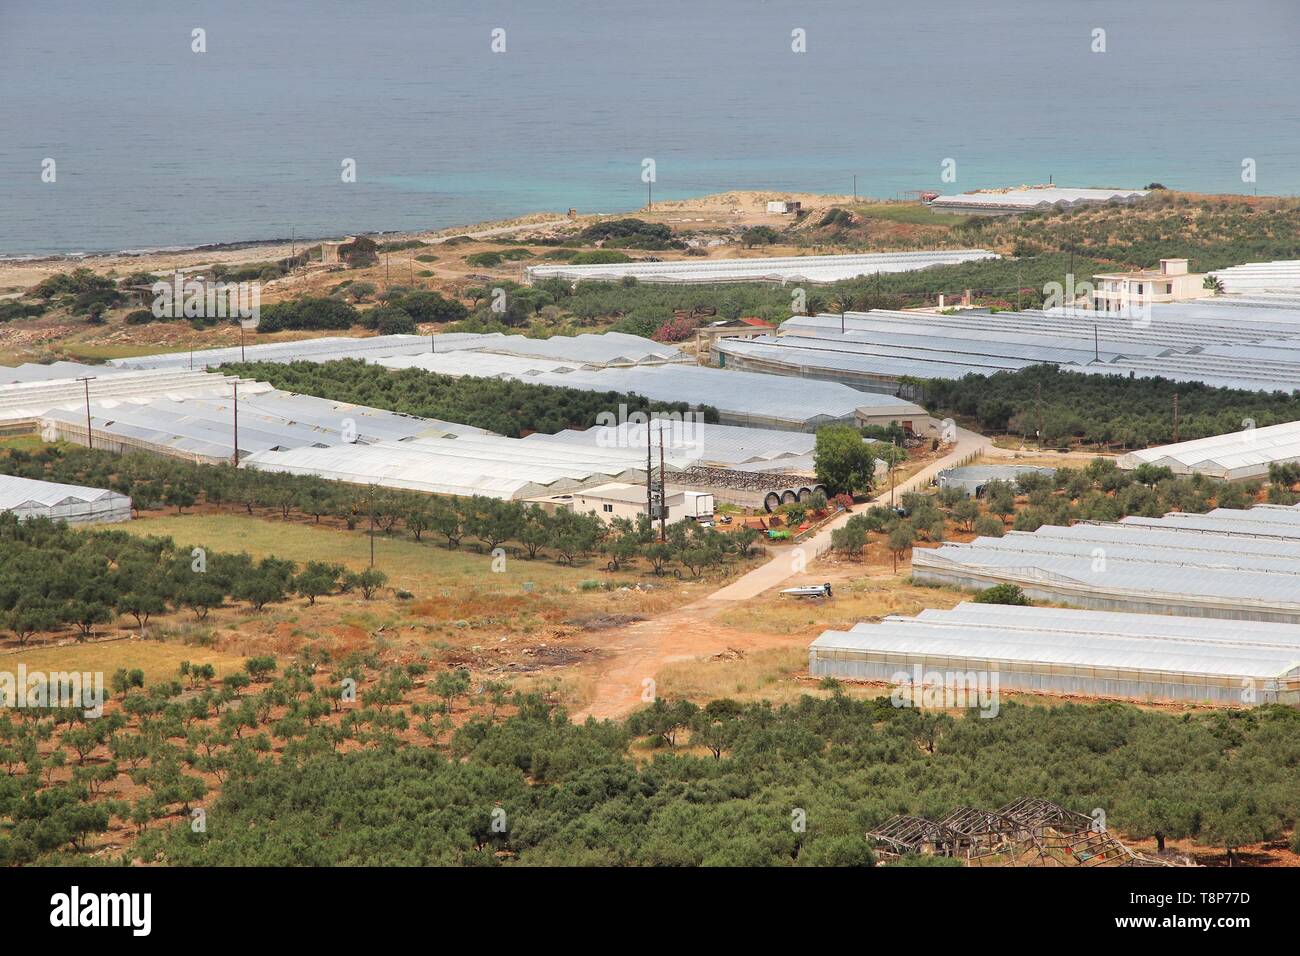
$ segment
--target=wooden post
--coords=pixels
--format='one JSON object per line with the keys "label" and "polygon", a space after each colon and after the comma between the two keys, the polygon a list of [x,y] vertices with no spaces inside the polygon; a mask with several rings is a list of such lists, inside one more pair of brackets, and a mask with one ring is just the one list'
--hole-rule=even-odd
{"label": "wooden post", "polygon": [[87,433],[87,444],[89,449],[93,449],[93,435],[92,430],[88,388],[90,379],[91,381],[97,376],[80,377],[76,380],[83,382],[85,390],[85,402]]}
{"label": "wooden post", "polygon": [[233,382],[234,394],[234,401],[233,418],[234,430],[233,457],[234,467],[238,468],[239,464],[238,433],[238,396],[237,391],[238,385],[238,381]]}

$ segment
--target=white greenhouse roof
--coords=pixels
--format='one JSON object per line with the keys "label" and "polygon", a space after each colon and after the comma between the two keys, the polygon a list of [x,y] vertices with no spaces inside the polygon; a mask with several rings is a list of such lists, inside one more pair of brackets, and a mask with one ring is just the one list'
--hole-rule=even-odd
{"label": "white greenhouse roof", "polygon": [[982,464],[951,468],[939,472],[937,478],[941,486],[945,481],[954,482],[974,482],[1005,481],[1013,483],[1022,475],[1032,473],[1051,477],[1055,475],[1055,468],[1027,465]]}
{"label": "white greenhouse roof", "polygon": [[638,450],[551,448],[544,443],[487,435],[454,437],[418,439],[363,446],[342,446],[259,452],[249,456],[243,466],[260,470],[310,474],[349,482],[445,494],[486,496],[507,499],[525,498],[580,489],[614,481],[644,482],[644,453]]}
{"label": "white greenhouse roof", "polygon": [[63,484],[0,474],[0,512],[12,513],[21,521],[41,517],[76,525],[94,523],[114,523],[128,521],[132,518],[132,503],[129,497],[106,489]]}
{"label": "white greenhouse roof", "polygon": [[1221,435],[1129,452],[1120,458],[1119,467],[1131,469],[1146,463],[1167,466],[1177,475],[1199,473],[1226,479],[1266,477],[1270,463],[1300,462],[1300,421],[1237,431]]}
{"label": "white greenhouse roof", "polygon": [[[240,456],[261,450],[346,445],[352,447],[388,440],[404,440],[417,437],[484,433],[482,429],[368,407],[279,391],[263,383],[240,383],[238,432]],[[233,390],[227,387],[224,395],[191,397],[160,396],[128,401],[106,400],[91,402],[91,426],[98,440],[116,438],[158,453],[221,459],[233,457],[234,413]],[[40,417],[42,431],[62,424],[72,436],[84,435],[85,417],[84,403],[50,410]]]}
{"label": "white greenhouse roof", "polygon": [[1151,675],[1184,675],[1211,678],[1247,678],[1270,680],[1300,674],[1300,650],[1293,625],[1259,624],[1228,639],[1216,639],[1207,622],[1193,618],[1077,611],[1056,615],[1054,609],[996,606],[997,622],[965,604],[951,612],[929,611],[915,618],[889,617],[876,624],[858,624],[850,631],[827,631],[811,644],[817,652],[870,652],[947,659],[960,668],[965,661],[974,669],[999,664],[1055,666],[1082,669],[1139,671]]}
{"label": "white greenhouse roof", "polygon": [[141,369],[171,368],[182,369],[191,367],[198,369],[242,361],[241,355],[250,362],[328,361],[349,358],[370,358],[385,355],[411,354],[430,349],[429,337],[416,335],[383,335],[367,337],[332,336],[291,341],[244,345],[211,349],[165,353],[112,360],[108,364],[113,367]]}
{"label": "white greenhouse roof", "polygon": [[550,373],[536,377],[543,383],[601,391],[614,391],[638,394],[657,401],[685,402],[694,407],[706,405],[715,407],[722,413],[742,417],[752,416],[796,423],[812,424],[850,419],[859,407],[882,411],[896,409],[909,413],[923,414],[923,410],[907,401],[883,394],[867,393],[836,383],[790,379],[785,377],[693,366],[672,365],[651,368],[609,369],[596,372]]}
{"label": "white greenhouse roof", "polygon": [[1000,312],[969,310],[948,314],[880,310],[792,317],[781,325],[780,335],[714,342],[714,353],[733,357],[747,368],[848,381],[864,376],[892,380],[905,376],[955,379],[971,372],[989,374],[1047,362],[1077,372],[1164,377],[1176,381],[1198,381],[1217,386],[1266,391],[1300,389],[1300,300],[1266,302],[1258,298],[1219,297],[1211,300],[1153,305],[1149,323],[1087,310]]}
{"label": "white greenhouse roof", "polygon": [[[865,312],[847,312],[842,320],[839,314],[795,315],[781,324],[781,340],[793,336],[820,338],[851,343],[891,342],[901,344],[943,342],[939,347],[949,351],[969,351],[974,347],[977,354],[1004,354],[1010,357],[1036,357],[1059,362],[1091,360],[1099,346],[1102,361],[1122,356],[1164,354],[1170,345],[1152,341],[1121,340],[1107,332],[1108,318],[1102,320],[1100,342],[1094,342],[1092,325],[1081,328],[1078,320],[1064,321],[1043,313],[989,313],[973,310],[949,314],[884,310]],[[1048,350],[1047,354],[1025,351],[1031,349]]]}
{"label": "white greenhouse roof", "polygon": [[940,196],[930,202],[930,206],[936,208],[958,207],[1025,210],[1053,206],[1067,207],[1082,204],[1117,201],[1130,201],[1146,196],[1148,191],[1139,189],[1117,189],[1079,188],[1048,186],[1026,186],[1018,188],[980,191]]}
{"label": "white greenhouse roof", "polygon": [[[1217,645],[1242,645],[1279,648],[1293,653],[1300,652],[1300,627],[1272,622],[1237,621],[1226,627],[1219,619],[1033,606],[1015,606],[1007,613],[1010,606],[964,602],[949,610],[925,609],[914,619],[929,622],[954,623],[998,631],[1048,628],[1057,633],[1074,633],[1090,636],[1145,637],[1153,641],[1164,640]],[[870,625],[858,624],[852,630],[864,629]]]}
{"label": "white greenhouse roof", "polygon": [[[662,439],[667,460],[687,466],[698,463],[734,468],[743,465],[775,466],[784,463],[793,467],[804,463],[814,450],[816,438],[810,433],[683,421],[661,420],[649,424],[649,436],[656,456]],[[585,430],[565,430],[552,435],[537,433],[527,436],[526,441],[559,445],[629,449],[643,455],[647,437],[647,424],[624,423],[611,426],[594,426]]]}
{"label": "white greenhouse roof", "polygon": [[691,364],[672,363],[650,366],[595,368],[577,368],[512,357],[477,353],[482,359],[471,359],[465,352],[424,356],[417,360],[380,360],[387,367],[406,367],[411,364],[439,373],[511,378],[527,382],[599,392],[633,393],[658,402],[683,402],[693,407],[712,406],[727,418],[800,428],[851,420],[857,408],[869,408],[872,414],[924,415],[924,410],[905,400],[884,394],[864,392],[835,382],[799,380],[781,376],[703,367]]}
{"label": "white greenhouse roof", "polygon": [[289,362],[300,361],[324,362],[352,358],[375,362],[387,359],[416,358],[440,352],[478,352],[596,366],[650,364],[691,360],[679,348],[634,335],[612,332],[536,339],[516,334],[443,333],[432,337],[419,335],[337,336],[293,341],[246,345],[243,350],[238,346],[119,359],[109,364],[113,367],[139,369],[200,369],[241,361],[241,354],[249,361]]}
{"label": "white greenhouse roof", "polygon": [[958,378],[967,374],[1020,369],[1038,363],[1031,360],[1007,359],[973,359],[968,355],[930,351],[924,355],[910,354],[905,350],[897,350],[891,355],[887,347],[864,347],[860,351],[844,347],[819,349],[795,343],[792,336],[774,340],[763,337],[757,341],[738,339],[720,339],[712,345],[713,352],[726,356],[728,365],[734,366],[736,358],[745,362],[747,367],[797,377],[827,373],[858,374],[896,379],[906,376],[929,378]]}
{"label": "white greenhouse roof", "polygon": [[114,373],[118,370],[102,366],[94,366],[73,362],[58,361],[48,364],[27,363],[17,366],[0,366],[0,386],[23,382],[38,382],[59,379],[72,379],[80,376],[91,375],[97,376]]}
{"label": "white greenhouse roof", "polygon": [[115,499],[129,500],[125,496],[107,489],[57,483],[8,475],[0,475],[0,511],[9,511],[32,506],[47,508],[71,502],[91,503]]}
{"label": "white greenhouse roof", "polygon": [[1280,260],[1270,262],[1248,263],[1212,271],[1212,275],[1221,279],[1225,293],[1300,292],[1300,260]]}
{"label": "white greenhouse roof", "polygon": [[562,278],[572,280],[612,280],[630,276],[644,282],[671,283],[717,283],[751,281],[828,283],[866,275],[912,271],[932,266],[998,258],[997,254],[981,249],[960,249],[862,254],[620,263],[588,265],[535,265],[526,267],[526,275],[533,281],[548,278]]}
{"label": "white greenhouse roof", "polygon": [[[416,367],[441,374],[504,378],[591,391],[634,393],[659,402],[683,402],[695,407],[711,405],[731,421],[798,429],[851,419],[858,408],[869,408],[872,414],[923,415],[925,410],[904,400],[827,381],[794,381],[781,376],[698,367],[676,348],[636,336],[614,333],[533,339],[512,335],[456,333],[429,338],[413,336],[320,339],[248,347],[249,359],[280,361],[325,361],[355,356],[394,369]],[[204,376],[198,367],[237,359],[238,348],[194,353],[195,371],[188,370],[189,353],[125,360],[144,366],[162,363],[155,371],[130,373],[137,376],[151,375]],[[0,387],[0,414],[4,408],[4,387]],[[100,388],[92,385],[92,400]],[[373,344],[387,339],[382,349]]]}
{"label": "white greenhouse roof", "polygon": [[532,338],[521,335],[456,333],[443,334],[435,337],[430,351],[469,351],[525,358],[543,359],[565,364],[577,364],[591,367],[622,366],[671,362],[688,362],[692,359],[675,346],[634,335],[616,332],[597,334],[585,333],[574,336],[557,335],[547,338]]}
{"label": "white greenhouse roof", "polygon": [[417,368],[438,374],[457,378],[465,376],[488,378],[516,378],[526,381],[544,372],[565,372],[596,368],[579,362],[563,362],[545,359],[466,350],[460,351],[449,350],[440,352],[386,357],[378,360],[374,363],[392,369]]}
{"label": "white greenhouse roof", "polygon": [[1082,523],[1069,527],[1045,526],[1031,533],[1013,531],[1000,538],[981,537],[964,544],[948,544],[936,549],[915,549],[912,568],[925,579],[930,570],[943,579],[966,572],[1025,585],[1063,585],[1072,593],[1092,593],[1120,598],[1133,595],[1169,602],[1170,606],[1216,602],[1248,616],[1254,610],[1300,611],[1300,509],[1261,505],[1249,510],[1217,509],[1207,514],[1170,513],[1158,519],[1130,516],[1117,523]]}
{"label": "white greenhouse roof", "polygon": [[[122,371],[97,377],[88,384],[90,403],[123,402],[143,403],[159,398],[212,397],[230,394],[233,380],[245,387],[245,381],[199,370],[164,370]],[[87,385],[73,378],[40,380],[0,386],[0,422],[36,419],[53,410],[85,408]],[[248,382],[247,386],[250,396],[254,391],[271,389],[269,385]]]}

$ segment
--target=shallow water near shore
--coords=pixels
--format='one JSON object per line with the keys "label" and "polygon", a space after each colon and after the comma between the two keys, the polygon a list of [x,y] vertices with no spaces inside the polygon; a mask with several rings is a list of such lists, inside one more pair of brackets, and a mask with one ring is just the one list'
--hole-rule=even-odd
{"label": "shallow water near shore", "polygon": [[[0,10],[0,254],[94,252],[383,230],[430,229],[576,206],[583,213],[637,209],[646,199],[642,160],[656,160],[655,198],[679,198],[733,188],[849,193],[892,198],[912,189],[960,190],[1029,182],[1140,187],[1152,181],[1197,192],[1300,193],[1300,72],[1293,46],[1300,33],[1300,7],[1270,0],[1152,2],[1041,0],[986,5],[944,0],[918,6],[844,0],[785,2],[662,0],[650,6],[557,0],[537,4],[400,0],[377,5],[289,0],[272,4],[234,0],[215,6],[129,1],[49,0]],[[957,182],[941,181],[943,160],[956,160]],[[1257,183],[1241,181],[1244,159],[1256,161]],[[56,182],[40,179],[45,158],[56,160]],[[345,159],[356,160],[356,183],[341,181]],[[492,30],[504,29],[505,53],[492,53]],[[205,30],[206,53],[191,51],[195,28]],[[1092,52],[1096,29],[1105,29],[1106,52]],[[792,52],[795,30],[804,30],[806,53]]]}

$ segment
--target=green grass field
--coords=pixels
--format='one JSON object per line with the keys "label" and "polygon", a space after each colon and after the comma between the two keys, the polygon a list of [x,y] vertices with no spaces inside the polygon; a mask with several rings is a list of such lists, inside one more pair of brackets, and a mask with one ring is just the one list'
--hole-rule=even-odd
{"label": "green grass field", "polygon": [[149,344],[116,344],[106,345],[72,340],[63,343],[62,348],[70,359],[91,362],[100,362],[115,359],[185,350],[188,346]]}
{"label": "green grass field", "polygon": [[[272,555],[302,563],[313,560],[343,564],[350,569],[361,570],[369,565],[370,546],[368,534],[305,523],[229,514],[185,515],[143,518],[121,526],[134,534],[168,536],[183,546],[201,546],[214,551],[247,552],[256,558]],[[497,581],[528,580],[540,587],[574,587],[597,575],[597,566],[566,567],[544,559],[532,560],[507,558],[504,573],[492,575],[492,557],[467,546],[451,551],[426,534],[423,541],[375,534],[375,565],[388,575],[391,585],[422,595],[449,588],[486,588]]]}
{"label": "green grass field", "polygon": [[[375,566],[388,576],[388,585],[368,603],[355,593],[330,596],[311,608],[297,595],[268,608],[263,616],[232,605],[214,612],[212,623],[237,627],[256,620],[315,628],[337,623],[356,624],[369,631],[416,622],[462,634],[528,634],[576,620],[622,615],[650,616],[681,605],[711,592],[750,564],[728,563],[726,569],[698,579],[655,578],[644,566],[610,574],[599,555],[570,568],[542,555],[534,560],[508,555],[500,561],[468,544],[452,551],[428,536],[424,541],[375,535]],[[230,514],[145,517],[119,526],[133,534],[171,537],[182,548],[201,546],[213,551],[248,552],[254,559],[272,555],[302,564],[313,560],[341,564],[354,571],[369,567],[369,539],[366,533],[294,521]],[[397,597],[398,590],[408,592],[412,601]]]}
{"label": "green grass field", "polygon": [[10,449],[28,452],[36,452],[46,447],[46,443],[37,435],[19,435],[0,438],[0,449]]}

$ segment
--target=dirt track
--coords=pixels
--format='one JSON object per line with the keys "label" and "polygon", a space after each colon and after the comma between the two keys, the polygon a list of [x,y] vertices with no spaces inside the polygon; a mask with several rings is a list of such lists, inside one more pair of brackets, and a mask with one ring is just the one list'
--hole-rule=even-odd
{"label": "dirt track", "polygon": [[[595,667],[597,680],[595,694],[587,707],[574,713],[574,720],[618,718],[644,704],[645,681],[654,680],[662,667],[671,663],[711,656],[729,650],[767,649],[808,644],[805,636],[782,637],[770,634],[754,634],[722,626],[713,619],[736,602],[752,598],[803,573],[795,553],[801,550],[810,565],[817,554],[829,547],[831,532],[849,519],[843,514],[802,545],[780,549],[772,559],[706,598],[651,619],[602,632],[601,648],[606,654]],[[960,428],[957,442],[947,454],[895,488],[895,494],[925,488],[936,473],[987,447],[988,439]]]}
{"label": "dirt track", "polygon": [[602,632],[602,648],[608,655],[594,667],[598,680],[594,698],[586,708],[573,714],[573,720],[619,718],[647,703],[648,681],[653,681],[662,667],[675,662],[705,658],[731,651],[747,652],[789,646],[806,646],[807,637],[751,633],[724,626],[713,620],[728,604],[706,598],[651,619]]}

